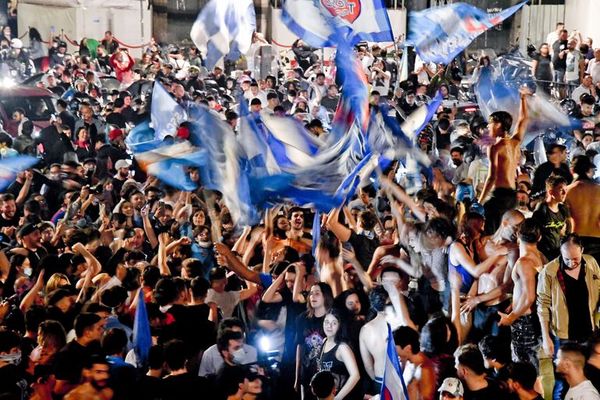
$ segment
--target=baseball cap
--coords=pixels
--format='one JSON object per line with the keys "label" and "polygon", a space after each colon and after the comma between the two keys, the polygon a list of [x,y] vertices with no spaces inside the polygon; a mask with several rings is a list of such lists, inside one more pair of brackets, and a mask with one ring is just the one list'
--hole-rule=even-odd
{"label": "baseball cap", "polygon": [[455,397],[464,395],[464,391],[462,383],[459,379],[451,377],[444,379],[442,384],[438,390],[438,392],[447,392],[451,394],[451,395]]}
{"label": "baseball cap", "polygon": [[115,164],[115,169],[128,168],[130,167],[130,163],[128,160],[122,159],[120,160],[118,160]]}
{"label": "baseball cap", "polygon": [[22,238],[32,233],[37,230],[39,230],[39,228],[36,224],[28,223],[24,225],[23,225],[19,231],[18,232],[17,236]]}

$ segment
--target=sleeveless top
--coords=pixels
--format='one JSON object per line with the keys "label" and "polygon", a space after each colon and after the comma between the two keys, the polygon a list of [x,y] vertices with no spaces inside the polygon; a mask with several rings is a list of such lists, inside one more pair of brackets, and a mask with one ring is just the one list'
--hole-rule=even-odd
{"label": "sleeveless top", "polygon": [[319,371],[327,371],[331,372],[335,379],[336,387],[338,393],[349,378],[349,373],[346,368],[344,362],[337,359],[335,355],[339,347],[339,343],[335,345],[332,349],[326,352],[324,350],[327,338],[322,347],[321,354],[320,354],[318,367]]}
{"label": "sleeveless top", "polygon": [[[460,275],[462,279],[462,284],[460,290],[460,294],[466,294],[470,289],[475,279],[461,264],[455,265],[451,262],[451,258],[452,257],[448,256],[448,267],[454,267]],[[463,246],[469,255],[471,255],[471,253],[467,246],[465,246],[461,241],[456,241],[453,243],[458,243]]]}

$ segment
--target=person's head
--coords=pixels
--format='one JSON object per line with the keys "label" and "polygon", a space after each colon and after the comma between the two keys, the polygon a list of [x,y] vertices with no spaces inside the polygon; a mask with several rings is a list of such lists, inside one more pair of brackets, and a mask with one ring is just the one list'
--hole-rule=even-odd
{"label": "person's head", "polygon": [[80,313],[75,320],[74,325],[76,336],[79,342],[83,342],[84,345],[94,341],[98,341],[101,339],[104,329],[104,322],[101,317],[94,313]]}
{"label": "person's head", "polygon": [[534,390],[534,386],[537,379],[537,372],[535,367],[530,362],[515,362],[508,365],[508,386],[511,392],[519,394],[520,393],[532,393]]}
{"label": "person's head", "polygon": [[6,193],[0,196],[1,205],[0,208],[2,215],[5,219],[12,219],[15,215],[17,209],[14,195],[10,193]]}
{"label": "person's head", "polygon": [[278,215],[274,218],[273,225],[273,232],[275,236],[281,239],[285,239],[287,236],[287,232],[291,229],[289,221],[287,217],[283,215]]}
{"label": "person's head", "polygon": [[521,224],[525,219],[523,215],[520,211],[516,210],[509,210],[504,213],[501,219],[501,224],[498,230],[499,236],[506,241],[515,242],[518,236],[519,229]]}
{"label": "person's head", "polygon": [[323,313],[331,308],[333,301],[333,293],[331,287],[326,283],[322,282],[318,282],[311,287],[309,292],[308,303],[308,309],[307,313],[311,316],[315,316],[315,313]]}
{"label": "person's head", "polygon": [[566,154],[566,147],[563,145],[557,143],[549,146],[547,151],[548,159],[552,164],[558,165],[562,162],[564,161]]}
{"label": "person's head", "polygon": [[82,376],[84,380],[92,385],[97,390],[101,390],[107,387],[109,383],[110,373],[110,365],[105,356],[98,355],[94,355],[85,361],[82,371]]}
{"label": "person's head", "polygon": [[217,338],[217,348],[223,359],[228,365],[243,364],[245,356],[244,345],[244,336],[242,332],[227,330],[221,333]]}
{"label": "person's head", "polygon": [[455,166],[460,166],[463,162],[464,149],[462,147],[456,146],[458,147],[453,147],[450,152],[452,161]]}
{"label": "person's head", "polygon": [[455,235],[455,229],[451,222],[446,217],[435,217],[428,220],[423,229],[423,240],[427,247],[434,249],[435,248],[440,248],[446,245]]}
{"label": "person's head", "polygon": [[358,216],[358,220],[357,222],[360,228],[365,231],[372,231],[375,227],[377,223],[377,218],[375,214],[371,211],[361,211]]}
{"label": "person's head", "polygon": [[313,394],[320,400],[327,400],[332,399],[335,394],[336,388],[336,381],[333,375],[330,371],[320,371],[313,376],[310,383],[310,387]]}
{"label": "person's head", "polygon": [[222,293],[225,291],[225,287],[227,283],[226,270],[223,268],[218,267],[211,270],[209,276],[210,284],[212,289],[218,293]]}
{"label": "person's head", "polygon": [[37,342],[41,350],[40,359],[40,363],[44,364],[49,361],[50,358],[66,345],[66,334],[62,324],[54,320],[47,320],[40,323],[37,333]]}
{"label": "person's head", "polygon": [[481,353],[483,355],[485,368],[493,368],[498,370],[511,361],[510,343],[504,341],[499,337],[490,335],[487,335],[479,342],[478,346]]}
{"label": "person's head", "polygon": [[504,137],[510,130],[512,126],[513,119],[511,115],[507,112],[503,111],[498,111],[491,114],[489,118],[488,127],[489,132],[492,137]]}
{"label": "person's head", "polygon": [[40,230],[38,226],[31,223],[26,223],[28,224],[23,225],[17,233],[17,238],[22,244],[26,248],[32,250],[36,250],[42,246],[41,241],[41,235]]}
{"label": "person's head", "polygon": [[467,380],[470,378],[483,376],[486,370],[483,357],[477,345],[473,344],[467,344],[459,347],[454,353],[455,361],[455,368],[456,368],[458,377],[463,380]]}
{"label": "person's head", "polygon": [[187,358],[186,356],[187,352],[186,346],[184,342],[177,339],[173,339],[164,344],[164,355],[165,361],[167,368],[171,371],[175,371],[184,369]]}
{"label": "person's head", "polygon": [[537,221],[531,218],[529,218],[524,220],[520,227],[518,237],[519,241],[526,244],[533,245],[537,244],[541,237],[540,229]]}
{"label": "person's head", "polygon": [[574,156],[571,166],[573,174],[577,175],[577,179],[589,179],[593,176],[594,172],[595,166],[587,155],[581,155]]}
{"label": "person's head", "polygon": [[566,197],[566,190],[568,183],[565,178],[559,175],[550,175],[546,181],[546,193],[548,198],[552,201],[563,203]]}
{"label": "person's head", "polygon": [[262,103],[260,99],[258,98],[253,98],[250,102],[250,111],[254,113],[257,113],[261,111],[262,109]]}
{"label": "person's head", "polygon": [[420,351],[419,333],[414,329],[410,327],[406,326],[400,326],[394,333],[394,340],[396,348],[397,353],[401,360],[405,362],[415,355],[419,353]]}
{"label": "person's head", "polygon": [[567,48],[570,50],[575,50],[577,46],[578,42],[577,40],[573,38],[568,41]]}
{"label": "person's head", "polygon": [[123,329],[119,328],[111,328],[105,332],[102,338],[101,342],[103,353],[110,356],[123,356],[126,350],[127,342],[128,342],[127,335]]}
{"label": "person's head", "polygon": [[453,377],[449,377],[444,379],[438,391],[440,393],[439,400],[463,400],[464,390],[462,382],[458,379]]}
{"label": "person's head", "polygon": [[550,50],[548,43],[542,43],[540,46],[539,51],[541,55],[546,56],[549,54]]}
{"label": "person's head", "polygon": [[14,120],[17,122],[21,122],[25,117],[25,110],[21,108],[15,108],[12,114],[13,121]]}
{"label": "person's head", "polygon": [[562,41],[566,41],[568,38],[568,32],[565,28],[564,30],[564,26],[563,26],[559,29],[558,27],[557,30],[559,34],[559,40]]}
{"label": "person's head", "polygon": [[347,322],[345,319],[345,315],[342,310],[339,310],[335,308],[331,308],[327,313],[323,321],[323,330],[327,338],[328,338],[339,344],[341,342],[347,340]]}
{"label": "person's head", "polygon": [[571,270],[578,268],[581,265],[583,257],[583,245],[581,239],[576,233],[571,233],[564,236],[561,241],[561,245],[560,249],[561,255],[561,263],[566,269]]}
{"label": "person's head", "polygon": [[289,220],[292,228],[296,230],[302,230],[304,227],[304,211],[302,208],[298,207],[293,207],[289,210],[288,214]]}
{"label": "person's head", "polygon": [[556,371],[567,377],[575,375],[583,374],[583,369],[586,362],[584,350],[582,346],[574,342],[569,342],[561,345],[558,351],[555,362],[556,366]]}
{"label": "person's head", "polygon": [[359,293],[356,289],[348,289],[340,294],[339,298],[343,301],[343,305],[350,314],[354,316],[361,314],[362,312],[367,310],[363,310],[363,305],[360,298]]}

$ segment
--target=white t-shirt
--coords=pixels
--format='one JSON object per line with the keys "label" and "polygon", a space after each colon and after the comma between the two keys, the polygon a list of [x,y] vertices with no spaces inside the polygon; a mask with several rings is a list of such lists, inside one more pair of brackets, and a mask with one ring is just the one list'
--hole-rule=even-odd
{"label": "white t-shirt", "polygon": [[212,302],[217,304],[217,305],[221,310],[225,318],[231,317],[235,306],[239,303],[240,299],[240,291],[226,291],[222,293],[219,293],[212,289],[209,289],[207,295],[205,302],[208,303]]}
{"label": "white t-shirt", "polygon": [[577,49],[573,51],[568,51],[566,54],[566,64],[565,81],[574,81],[579,80],[579,63],[581,59],[582,55]]}
{"label": "white t-shirt", "polygon": [[600,395],[598,392],[589,380],[586,380],[581,383],[569,389],[566,395],[565,400],[600,400]]}
{"label": "white t-shirt", "polygon": [[594,60],[596,59],[591,59],[588,64],[586,72],[591,76],[594,84],[597,84],[600,80],[600,61]]}

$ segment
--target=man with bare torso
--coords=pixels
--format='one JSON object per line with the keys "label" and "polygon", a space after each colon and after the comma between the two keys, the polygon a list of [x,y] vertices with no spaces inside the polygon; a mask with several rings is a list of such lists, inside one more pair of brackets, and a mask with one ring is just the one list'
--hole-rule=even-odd
{"label": "man with bare torso", "polygon": [[[519,255],[519,250],[516,244],[518,228],[524,220],[523,214],[516,210],[509,210],[502,217],[501,224],[493,236],[483,238],[481,247],[477,249],[479,259],[483,261],[493,256],[502,248],[508,249],[507,257],[502,257],[490,269],[479,276],[478,280],[473,284],[477,286],[477,295],[468,299],[461,307],[461,311],[473,311],[473,321],[472,338],[477,341],[486,334],[490,333],[495,336],[501,333],[498,324],[498,311],[505,311],[509,304],[508,295],[511,284],[511,273]],[[508,331],[504,331],[505,335],[508,336]]]}
{"label": "man with bare torso", "polygon": [[576,180],[568,187],[565,202],[569,208],[573,222],[573,231],[581,237],[586,254],[593,256],[600,263],[600,201],[600,185],[595,182],[591,179],[594,173],[595,166],[586,155],[580,155],[575,157],[572,163],[572,168],[573,172],[576,176]]}
{"label": "man with bare torso", "polygon": [[[478,202],[484,205],[486,221],[486,233],[491,234],[496,231],[499,226],[501,217],[507,211],[516,207],[516,176],[521,154],[520,147],[527,127],[528,117],[526,98],[531,93],[526,89],[521,89],[520,115],[514,134],[509,138],[508,134],[511,128],[513,119],[511,115],[504,111],[498,111],[491,114],[489,119],[488,130],[494,142],[488,149],[489,167],[488,174]],[[484,203],[490,193],[490,199]]]}
{"label": "man with bare torso", "polygon": [[538,369],[538,353],[541,343],[541,333],[535,307],[537,280],[537,275],[544,265],[544,258],[537,248],[537,244],[541,236],[540,231],[535,220],[527,218],[521,226],[519,234],[519,249],[520,257],[515,264],[511,274],[513,285],[512,311],[508,314],[499,312],[500,317],[499,326],[511,326],[511,339],[512,361],[517,362],[529,362]]}

